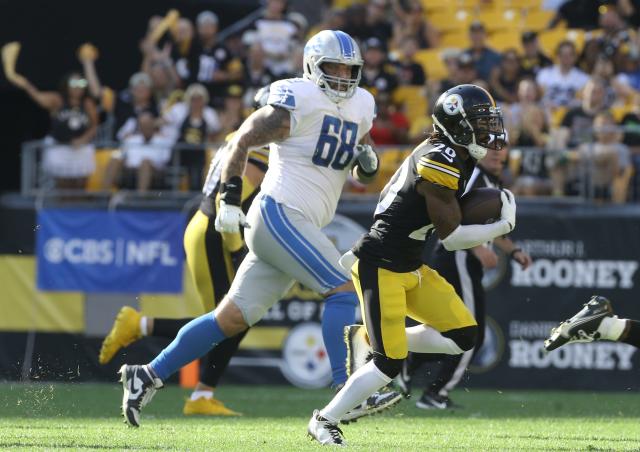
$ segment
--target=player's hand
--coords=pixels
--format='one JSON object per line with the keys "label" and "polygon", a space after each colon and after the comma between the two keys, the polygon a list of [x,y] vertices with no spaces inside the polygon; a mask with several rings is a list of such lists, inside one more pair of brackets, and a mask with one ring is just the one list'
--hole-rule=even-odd
{"label": "player's hand", "polygon": [[512,259],[518,263],[524,271],[525,270],[532,264],[532,260],[531,256],[527,253],[521,250],[517,250],[512,256]]}
{"label": "player's hand", "polygon": [[378,169],[379,163],[378,156],[371,146],[367,144],[360,144],[356,146],[357,157],[356,158],[358,167],[360,168],[361,172],[367,175],[372,175],[376,173]]}
{"label": "player's hand", "polygon": [[221,200],[215,222],[215,228],[217,232],[234,233],[238,233],[240,230],[240,226],[247,228],[250,226],[246,223],[246,218],[242,210],[239,206],[228,204]]}
{"label": "player's hand", "polygon": [[498,257],[496,253],[491,249],[487,247],[483,246],[477,246],[472,249],[473,254],[477,257],[481,264],[484,269],[491,269],[497,267],[498,263]]}
{"label": "player's hand", "polygon": [[501,199],[502,203],[501,214],[501,219],[506,220],[510,227],[509,231],[511,231],[515,228],[516,220],[516,204],[514,195],[510,191],[506,189],[501,189]]}

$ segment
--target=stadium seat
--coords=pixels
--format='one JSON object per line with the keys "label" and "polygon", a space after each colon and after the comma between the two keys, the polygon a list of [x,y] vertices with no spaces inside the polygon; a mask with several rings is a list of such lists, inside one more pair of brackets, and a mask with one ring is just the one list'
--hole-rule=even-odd
{"label": "stadium seat", "polygon": [[634,106],[632,105],[625,105],[623,106],[615,106],[610,109],[610,111],[614,119],[618,124],[626,114],[631,112],[632,110],[633,112]]}
{"label": "stadium seat", "polygon": [[545,29],[555,14],[551,11],[541,10],[529,10],[524,18],[523,22],[523,26],[525,30],[541,31]]}
{"label": "stadium seat", "polygon": [[441,80],[447,76],[448,74],[446,66],[441,56],[441,49],[427,49],[416,52],[414,59],[417,63],[421,64],[429,80]]}
{"label": "stadium seat", "polygon": [[522,20],[521,14],[517,11],[512,9],[502,10],[491,9],[480,13],[477,17],[485,26],[488,33],[491,34],[495,32],[506,30],[518,30],[521,28]]}
{"label": "stadium seat", "polygon": [[581,51],[584,44],[585,39],[583,30],[573,29],[552,29],[540,33],[539,37],[539,41],[543,51],[549,55],[555,55],[556,48],[559,43],[564,40],[570,40],[576,45],[576,49],[578,53]]}
{"label": "stadium seat", "polygon": [[446,32],[440,34],[440,46],[445,48],[449,47],[453,48],[464,49],[470,47],[470,42],[468,34],[466,30],[450,30]]}
{"label": "stadium seat", "polygon": [[439,32],[444,33],[453,30],[466,33],[469,25],[473,19],[473,15],[471,12],[464,10],[456,10],[455,12],[447,11],[438,11],[428,15],[428,19]]}
{"label": "stadium seat", "polygon": [[445,2],[438,0],[421,0],[421,5],[424,11],[429,15],[435,12],[447,12],[451,13],[456,9],[455,5],[450,2]]}
{"label": "stadium seat", "polygon": [[393,97],[393,103],[404,106],[404,111],[407,117],[411,121],[415,118],[425,115],[428,109],[428,105],[424,87],[420,86],[400,86],[394,90]]}
{"label": "stadium seat", "polygon": [[87,191],[94,192],[102,190],[102,186],[107,167],[113,155],[119,149],[97,149],[95,155],[95,169],[89,178],[87,184]]}
{"label": "stadium seat", "polygon": [[380,160],[379,167],[380,167],[378,175],[372,183],[367,185],[367,192],[377,192],[381,191],[400,165],[402,158],[402,150],[395,148],[389,148],[380,152]]}
{"label": "stadium seat", "polygon": [[492,34],[487,40],[488,46],[500,52],[513,48],[517,50],[520,55],[523,51],[521,41],[521,32],[514,30],[504,30]]}

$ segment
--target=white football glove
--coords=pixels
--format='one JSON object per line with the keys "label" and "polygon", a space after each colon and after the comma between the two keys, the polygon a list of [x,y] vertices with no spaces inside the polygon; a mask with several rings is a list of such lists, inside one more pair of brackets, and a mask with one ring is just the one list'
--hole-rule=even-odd
{"label": "white football glove", "polygon": [[360,144],[356,146],[357,158],[357,164],[362,172],[368,175],[372,175],[376,173],[378,169],[379,161],[378,156],[371,146],[367,144]]}
{"label": "white football glove", "polygon": [[246,218],[241,208],[238,206],[227,204],[221,199],[215,221],[215,230],[221,233],[238,233],[240,230],[240,226],[247,228],[250,226],[246,223]]}
{"label": "white football glove", "polygon": [[501,189],[501,199],[502,203],[501,214],[501,218],[509,223],[511,232],[515,227],[516,221],[516,204],[514,195],[510,191],[506,189]]}

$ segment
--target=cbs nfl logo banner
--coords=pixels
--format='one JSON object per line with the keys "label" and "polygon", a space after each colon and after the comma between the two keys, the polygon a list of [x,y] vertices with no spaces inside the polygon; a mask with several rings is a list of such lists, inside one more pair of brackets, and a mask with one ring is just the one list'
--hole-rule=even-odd
{"label": "cbs nfl logo banner", "polygon": [[38,212],[38,226],[36,240],[37,268],[37,286],[39,290],[54,291],[81,291],[91,293],[181,293],[182,289],[184,255],[182,241],[185,225],[185,217],[181,212],[161,211],[106,211],[71,209],[45,209]]}

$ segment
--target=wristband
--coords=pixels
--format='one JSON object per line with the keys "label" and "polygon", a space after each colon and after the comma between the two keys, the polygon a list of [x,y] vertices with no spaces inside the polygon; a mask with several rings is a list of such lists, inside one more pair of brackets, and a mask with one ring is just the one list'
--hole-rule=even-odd
{"label": "wristband", "polygon": [[520,248],[514,248],[509,254],[509,256],[510,260],[514,260],[514,255],[519,252],[522,252],[522,249]]}
{"label": "wristband", "polygon": [[221,183],[220,192],[220,200],[224,201],[227,204],[236,206],[240,206],[241,202],[242,188],[242,178],[239,176],[233,176],[227,181]]}

